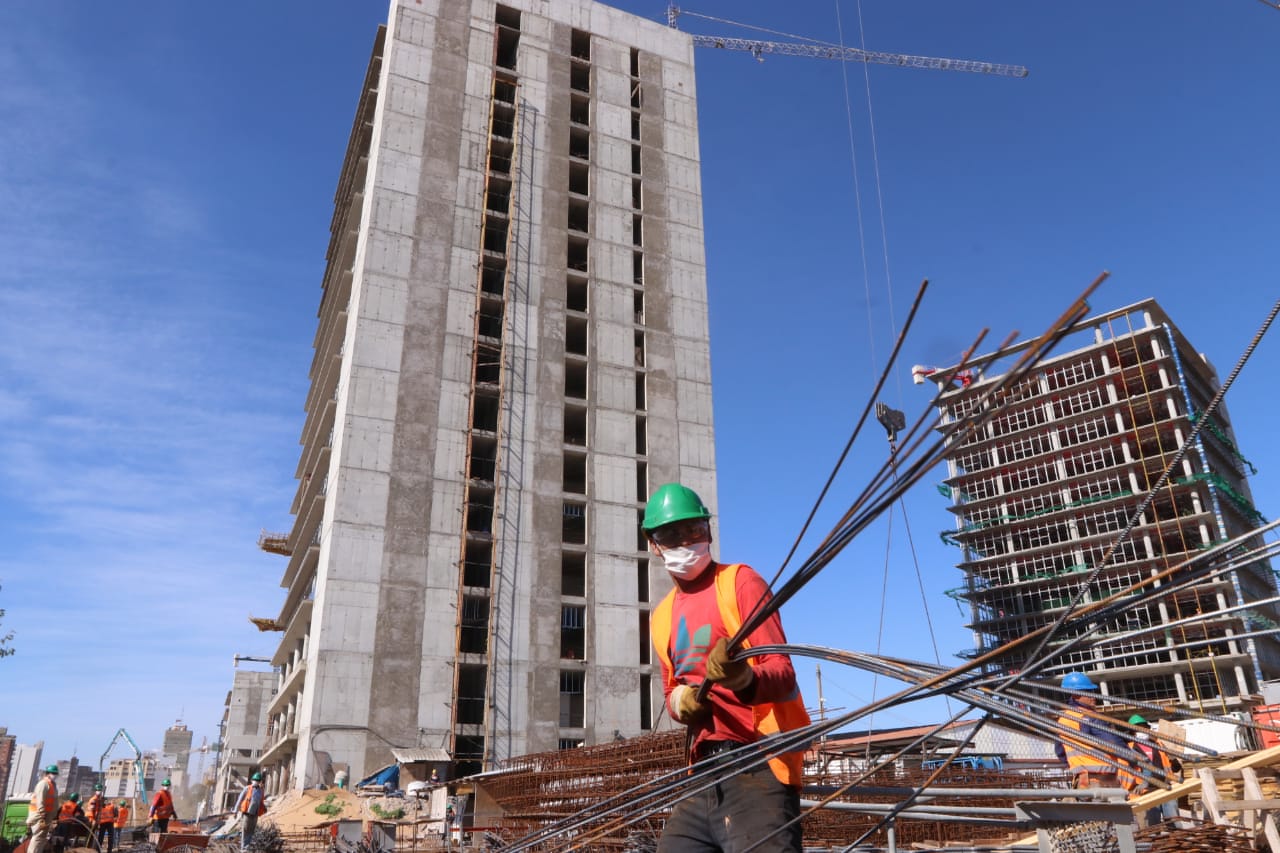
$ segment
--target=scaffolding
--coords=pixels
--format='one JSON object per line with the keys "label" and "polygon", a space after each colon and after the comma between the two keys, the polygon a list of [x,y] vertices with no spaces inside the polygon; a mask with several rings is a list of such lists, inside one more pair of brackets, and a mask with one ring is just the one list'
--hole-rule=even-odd
{"label": "scaffolding", "polygon": [[[1209,547],[1257,528],[1265,520],[1252,504],[1246,477],[1254,470],[1237,447],[1225,409],[1219,408],[1187,446],[1218,386],[1217,377],[1152,299],[1082,321],[1075,332],[1090,339],[1083,347],[1047,362],[1001,399],[988,402],[996,410],[983,428],[967,433],[948,453],[948,476],[938,490],[950,499],[956,527],[941,534],[943,541],[960,548],[964,584],[947,594],[969,605],[976,647],[963,656],[978,655],[1054,621],[1081,591],[1081,582],[1106,559],[1081,599],[1088,603],[1121,592]],[[1123,623],[1090,625],[1089,640],[1060,660],[1090,672],[1110,699],[1156,701],[1192,707],[1240,705],[1276,672],[1278,644],[1274,638],[1237,640],[1234,635],[1277,621],[1275,580],[1268,564],[1239,568],[1127,614]],[[943,426],[971,414],[996,376],[993,372],[962,388],[939,384]],[[1180,463],[1143,513],[1134,515],[1175,454],[1186,449]],[[995,668],[1016,672],[1027,662],[1011,656]],[[1128,537],[1117,541],[1133,520]]]}

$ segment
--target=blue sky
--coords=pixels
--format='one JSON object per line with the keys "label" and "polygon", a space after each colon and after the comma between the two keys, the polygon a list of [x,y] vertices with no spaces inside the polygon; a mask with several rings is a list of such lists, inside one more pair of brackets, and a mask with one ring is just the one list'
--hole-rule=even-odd
{"label": "blue sky", "polygon": [[[0,721],[23,742],[45,739],[48,758],[95,759],[121,725],[150,748],[177,717],[212,740],[236,654],[270,655],[273,635],[260,635],[245,618],[277,614],[282,560],[255,549],[259,529],[286,530],[332,197],[374,31],[387,12],[384,2],[78,4],[24,0],[0,4],[0,360],[0,510],[7,546],[0,557],[0,603],[19,654],[0,661]],[[834,42],[858,44],[859,20],[869,49],[1025,64],[1032,75],[1018,80],[788,58],[703,51],[697,56],[723,556],[771,572],[781,560],[861,409],[921,278],[934,283],[885,400],[914,415],[929,398],[905,373],[911,363],[951,363],[979,330],[1039,332],[1103,268],[1114,274],[1093,301],[1101,311],[1154,295],[1225,375],[1276,299],[1278,12],[1255,0],[1048,4],[992,0],[863,0],[796,4],[710,0],[690,10]],[[792,641],[872,650],[877,644],[880,578],[890,565],[884,648],[905,656],[933,658],[901,515],[863,536],[783,612]],[[1280,450],[1270,441],[1280,346],[1274,333],[1260,347],[1227,400],[1241,446],[1260,472],[1252,481],[1256,505],[1270,518],[1280,509]],[[954,555],[936,536],[952,522],[933,486],[941,471],[905,501],[943,660],[972,642],[945,590],[959,584]],[[883,438],[869,431],[837,486],[827,524],[884,456]],[[823,671],[828,706],[861,706],[874,687],[858,673]],[[743,36],[743,31],[688,16],[681,26],[695,32]],[[660,19],[662,2],[620,2],[622,8]],[[812,665],[798,663],[812,705]]]}

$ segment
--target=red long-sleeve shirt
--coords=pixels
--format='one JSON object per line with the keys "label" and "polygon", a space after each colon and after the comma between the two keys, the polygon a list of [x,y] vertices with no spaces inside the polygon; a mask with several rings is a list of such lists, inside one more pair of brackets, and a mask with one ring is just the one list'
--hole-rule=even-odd
{"label": "red long-sleeve shirt", "polygon": [[[706,655],[720,638],[729,636],[722,620],[714,586],[715,575],[726,567],[722,564],[714,564],[691,582],[676,580],[677,590],[673,601],[668,649],[672,667],[661,666],[668,713],[678,721],[670,702],[671,693],[679,683],[696,687],[704,680]],[[712,714],[692,726],[694,751],[703,740],[724,740],[750,743],[758,739],[751,705],[767,702],[781,702],[799,695],[795,674],[789,656],[770,654],[750,659],[755,678],[753,684],[743,691],[735,692],[713,684],[707,698]],[[770,597],[765,581],[749,566],[740,565],[737,571],[735,589],[739,612],[743,621]],[[776,612],[748,636],[751,646],[783,644],[787,641],[779,618]]]}

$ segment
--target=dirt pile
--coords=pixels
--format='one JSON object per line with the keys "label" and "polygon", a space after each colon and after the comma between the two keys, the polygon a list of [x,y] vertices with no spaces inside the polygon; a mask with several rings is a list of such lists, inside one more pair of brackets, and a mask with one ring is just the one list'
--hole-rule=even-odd
{"label": "dirt pile", "polygon": [[429,801],[412,798],[360,797],[345,789],[311,790],[290,790],[272,799],[267,813],[261,820],[275,825],[281,832],[294,833],[323,827],[339,820],[368,820],[377,821],[392,820],[413,821],[429,818]]}

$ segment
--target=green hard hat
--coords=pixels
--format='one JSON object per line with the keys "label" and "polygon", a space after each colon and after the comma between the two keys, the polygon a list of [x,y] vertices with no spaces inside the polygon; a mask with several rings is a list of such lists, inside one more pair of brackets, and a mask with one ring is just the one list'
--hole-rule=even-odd
{"label": "green hard hat", "polygon": [[1148,725],[1148,722],[1145,718],[1138,714],[1134,714],[1128,719],[1128,723],[1135,726],[1144,725]]}
{"label": "green hard hat", "polygon": [[69,795],[69,801],[74,802],[79,802],[80,798],[79,793],[74,793],[74,792]]}
{"label": "green hard hat", "polygon": [[660,486],[653,494],[646,505],[642,528],[646,533],[664,525],[688,519],[711,519],[711,514],[698,495],[692,490],[678,483],[670,483]]}
{"label": "green hard hat", "polygon": [[46,766],[44,773],[59,774],[59,768],[53,764]]}
{"label": "green hard hat", "polygon": [[251,781],[262,781],[263,777],[260,772],[255,772],[250,777]]}
{"label": "green hard hat", "polygon": [[169,778],[165,778],[162,782],[161,785],[164,787],[168,787],[172,784],[171,783]]}
{"label": "green hard hat", "polygon": [[94,790],[97,791],[102,791],[103,789],[103,785],[99,783],[94,785]]}
{"label": "green hard hat", "polygon": [[128,803],[124,800],[120,800],[118,805],[121,807],[126,807]]}

